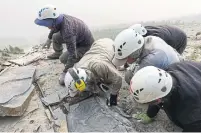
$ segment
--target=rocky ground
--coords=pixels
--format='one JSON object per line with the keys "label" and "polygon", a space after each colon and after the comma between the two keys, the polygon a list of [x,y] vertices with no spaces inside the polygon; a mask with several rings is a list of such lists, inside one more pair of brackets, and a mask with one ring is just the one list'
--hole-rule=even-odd
{"label": "rocky ground", "polygon": [[[30,132],[40,129],[39,131],[51,131],[51,127],[47,118],[43,113],[44,109],[40,102],[36,99],[40,99],[37,97],[40,96],[39,91],[36,91],[37,96],[36,94],[33,98],[28,108],[30,108],[32,103],[38,103],[33,112],[29,113],[22,118],[21,118],[15,123],[11,123],[4,121],[4,118],[0,118],[0,131],[7,131],[11,132],[18,131],[25,131],[23,132],[32,131]],[[48,95],[57,92],[66,88],[59,86],[58,81],[59,74],[61,73],[64,66],[57,60],[46,60],[44,59],[31,64],[37,67],[37,77],[45,95]],[[196,38],[196,34],[201,31],[201,24],[183,24],[179,25],[175,25],[183,29],[187,33],[188,37],[188,44],[186,49],[183,55],[187,60],[201,61],[201,37],[197,36]],[[139,123],[133,119],[128,119],[133,123],[133,128],[137,131],[179,131],[181,130],[169,121],[166,115],[162,110],[160,112],[153,123],[147,125]],[[126,83],[124,83],[122,88],[120,92],[119,101],[119,106],[123,108],[130,114],[134,113],[138,111],[145,111],[147,106],[143,105],[136,104],[130,96],[129,97],[128,87]],[[0,61],[0,71],[6,67],[4,63],[9,59],[18,57],[14,54],[0,51],[1,56]],[[35,47],[36,51],[41,52],[46,55],[54,51],[52,49],[48,50],[42,50]],[[56,106],[52,108],[58,108]],[[2,127],[2,123],[4,123],[3,125]],[[39,122],[42,121],[42,125],[41,122]]]}

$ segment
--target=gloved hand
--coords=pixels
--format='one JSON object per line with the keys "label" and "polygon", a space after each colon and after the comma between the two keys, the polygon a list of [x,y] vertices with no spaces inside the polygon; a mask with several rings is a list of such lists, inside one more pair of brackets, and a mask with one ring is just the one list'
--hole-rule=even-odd
{"label": "gloved hand", "polygon": [[43,48],[47,47],[47,49],[49,49],[51,45],[52,41],[48,38],[46,42],[42,45],[42,49],[45,49]]}
{"label": "gloved hand", "polygon": [[59,80],[59,84],[63,86],[65,85],[65,80],[64,82],[66,73],[64,72],[63,71],[60,75]]}
{"label": "gloved hand", "polygon": [[114,95],[110,94],[110,106],[114,106],[112,105],[116,106],[117,104],[117,95]]}
{"label": "gloved hand", "polygon": [[138,122],[145,123],[143,124],[148,124],[152,122],[154,120],[152,118],[148,117],[146,113],[140,113],[138,111],[136,115],[135,113],[132,117],[138,120]]}

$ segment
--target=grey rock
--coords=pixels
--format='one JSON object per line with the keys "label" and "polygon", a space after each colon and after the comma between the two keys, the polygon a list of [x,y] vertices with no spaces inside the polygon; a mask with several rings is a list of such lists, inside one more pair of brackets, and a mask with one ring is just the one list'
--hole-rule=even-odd
{"label": "grey rock", "polygon": [[34,92],[34,88],[35,88],[32,84],[32,83],[34,79],[35,67],[31,66],[26,66],[28,67],[23,67],[11,68],[1,74],[0,79],[0,116],[21,116],[25,111]]}
{"label": "grey rock", "polygon": [[54,124],[55,127],[56,125],[55,129],[56,131],[61,132],[68,132],[67,123],[66,119],[66,115],[62,112],[62,109],[58,108],[53,111],[55,115],[56,115],[58,119],[54,121],[55,126]]}
{"label": "grey rock", "polygon": [[97,97],[92,97],[90,98],[85,100],[81,102],[74,105],[70,106],[70,111],[68,115],[67,114],[68,128],[69,132],[128,132],[135,131],[132,127],[132,125],[130,121],[122,116],[116,112],[114,112],[105,104],[105,100],[101,98]]}
{"label": "grey rock", "polygon": [[9,69],[0,76],[0,104],[4,104],[8,102],[13,98],[17,96],[25,94],[30,88],[34,79],[35,67],[31,66],[27,66],[25,67],[21,67],[13,68]]}
{"label": "grey rock", "polygon": [[9,61],[9,62],[22,66],[24,65],[25,66],[37,61],[41,59],[42,58],[42,54],[40,53],[32,53],[34,54],[30,54],[21,58],[10,60]]}
{"label": "grey rock", "polygon": [[41,100],[46,106],[51,105],[52,105],[56,104],[60,102],[60,99],[57,93],[55,93],[51,94],[46,96],[47,97],[41,98]]}
{"label": "grey rock", "polygon": [[41,100],[46,106],[50,105],[54,105],[60,103],[64,98],[68,96],[68,92],[66,88],[62,88],[56,92],[46,96],[47,97],[41,98]]}
{"label": "grey rock", "polygon": [[26,110],[32,97],[34,93],[35,88],[33,85],[27,92],[22,95],[19,96],[13,99],[7,103],[2,105],[0,105],[0,116],[22,116],[23,114]]}

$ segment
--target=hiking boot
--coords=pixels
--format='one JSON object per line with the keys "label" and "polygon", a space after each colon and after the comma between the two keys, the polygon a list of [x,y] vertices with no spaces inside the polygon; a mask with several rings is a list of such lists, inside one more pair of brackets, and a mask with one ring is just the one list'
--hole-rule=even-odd
{"label": "hiking boot", "polygon": [[47,56],[47,58],[52,59],[59,59],[59,58],[62,53],[54,53],[52,54]]}

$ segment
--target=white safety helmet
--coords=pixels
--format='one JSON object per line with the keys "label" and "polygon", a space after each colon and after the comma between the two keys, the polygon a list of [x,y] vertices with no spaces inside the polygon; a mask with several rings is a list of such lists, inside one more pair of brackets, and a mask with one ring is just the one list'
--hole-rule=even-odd
{"label": "white safety helmet", "polygon": [[130,90],[135,100],[140,103],[147,103],[156,100],[165,96],[170,92],[173,84],[172,78],[170,74],[163,70],[153,66],[148,66],[141,69],[137,72],[136,73],[131,80],[130,85]]}
{"label": "white safety helmet", "polygon": [[65,85],[68,90],[69,93],[71,97],[74,97],[80,90],[75,86],[81,84],[82,84],[82,90],[83,92],[86,87],[86,82],[85,84],[87,77],[87,75],[85,70],[80,68],[70,68],[66,74],[65,77]]}
{"label": "white safety helmet", "polygon": [[131,29],[126,29],[124,30],[117,35],[114,42],[115,50],[115,58],[120,59],[124,59],[126,58],[133,53],[139,49],[144,45],[144,40],[143,36],[136,32],[135,30]]}
{"label": "white safety helmet", "polygon": [[140,34],[142,35],[142,36],[147,34],[147,31],[145,27],[140,24],[135,24],[129,27],[129,28],[134,30]]}
{"label": "white safety helmet", "polygon": [[47,19],[50,18],[54,19],[58,17],[59,16],[59,12],[58,14],[56,7],[52,5],[45,5],[43,8],[42,7],[38,13],[38,19],[41,20]]}

